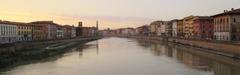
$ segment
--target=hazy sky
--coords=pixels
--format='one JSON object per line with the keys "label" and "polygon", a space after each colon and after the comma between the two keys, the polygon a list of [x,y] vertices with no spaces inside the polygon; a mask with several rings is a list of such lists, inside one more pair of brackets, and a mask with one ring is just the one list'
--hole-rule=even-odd
{"label": "hazy sky", "polygon": [[76,25],[78,21],[83,21],[85,26],[91,26],[95,25],[95,21],[98,20],[100,21],[101,28],[106,28],[133,27],[139,26],[144,24],[148,24],[152,21],[157,20],[167,20],[183,18],[183,17],[191,15],[207,15],[205,16],[216,14],[222,12],[227,9],[229,10],[232,8],[240,8],[240,0],[0,0],[0,19],[5,20],[24,22],[27,22],[39,20],[53,20],[57,23],[62,24],[74,24]]}

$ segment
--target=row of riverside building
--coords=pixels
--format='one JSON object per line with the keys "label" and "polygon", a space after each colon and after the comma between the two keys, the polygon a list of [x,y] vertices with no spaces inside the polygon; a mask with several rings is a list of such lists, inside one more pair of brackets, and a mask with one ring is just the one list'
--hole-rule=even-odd
{"label": "row of riverside building", "polygon": [[[27,23],[16,22],[6,21],[1,21],[0,19],[0,44],[4,44],[20,42],[25,42],[42,41],[59,40],[76,38],[77,37],[88,37],[96,35],[97,29],[96,27],[82,27],[82,22],[79,22],[79,26],[78,27],[74,27],[74,25],[62,25],[55,23],[52,21],[38,21]],[[88,34],[90,35],[85,35]]]}
{"label": "row of riverside building", "polygon": [[193,39],[208,40],[212,40],[231,41],[240,41],[240,9],[233,9],[233,7],[230,11],[226,10],[222,13],[210,16],[191,16],[185,17],[182,19],[177,19],[169,21],[155,21],[151,23],[149,24],[151,25],[145,25],[135,28],[125,28],[117,29],[110,32],[113,34],[121,34],[125,35],[125,34],[129,35],[133,35],[152,36],[171,37],[176,38]]}

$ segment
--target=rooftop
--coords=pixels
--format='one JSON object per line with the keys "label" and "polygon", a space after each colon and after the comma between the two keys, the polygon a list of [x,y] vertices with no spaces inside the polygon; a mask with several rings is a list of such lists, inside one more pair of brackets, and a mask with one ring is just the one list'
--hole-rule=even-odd
{"label": "rooftop", "polygon": [[225,15],[240,15],[240,8],[236,9],[233,9],[232,7],[231,11],[224,10],[224,12],[219,14],[214,15],[211,17],[215,17]]}
{"label": "rooftop", "polygon": [[154,21],[149,25],[158,25],[159,23],[163,23],[163,21]]}
{"label": "rooftop", "polygon": [[34,21],[36,22],[31,22],[31,24],[49,24],[56,25],[60,25],[58,24],[57,24],[52,21]]}
{"label": "rooftop", "polygon": [[203,19],[207,20],[208,19],[212,19],[212,17],[208,16],[198,16],[194,19],[199,19],[203,20]]}
{"label": "rooftop", "polygon": [[5,24],[18,25],[32,25],[30,24],[21,22],[17,22],[7,21],[0,21],[0,24]]}

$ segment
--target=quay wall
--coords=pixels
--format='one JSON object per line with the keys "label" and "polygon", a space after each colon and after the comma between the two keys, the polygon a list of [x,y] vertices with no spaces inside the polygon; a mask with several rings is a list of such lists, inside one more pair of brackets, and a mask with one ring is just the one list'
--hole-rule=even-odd
{"label": "quay wall", "polygon": [[77,42],[75,41],[81,42],[87,40],[98,39],[96,38],[75,38],[77,39],[72,39],[60,40],[50,41],[36,42],[27,42],[17,43],[5,45],[4,46],[0,46],[0,53],[4,52],[15,51],[29,50],[32,49],[38,49],[46,47],[52,44],[60,43],[65,42]]}
{"label": "quay wall", "polygon": [[60,40],[54,41],[36,42],[23,43],[19,43],[12,45],[11,45],[7,47],[1,47],[0,50],[0,70],[4,68],[12,67],[26,63],[43,59],[49,57],[57,55],[60,55],[66,52],[70,49],[66,49],[50,50],[44,49],[45,48],[53,44],[63,43],[65,44],[73,42],[77,42],[77,43],[65,48],[70,48],[74,46],[75,46],[88,42],[100,39],[101,38],[78,38],[78,39]]}
{"label": "quay wall", "polygon": [[[202,40],[191,40],[187,39],[173,38],[169,38],[157,37],[153,37],[149,36],[151,37],[147,36],[149,37],[143,36],[130,36],[132,37],[127,36],[130,38],[134,38],[146,40],[155,40],[161,42],[159,41],[164,42],[169,42],[181,44],[188,46],[198,47],[199,48],[203,48],[207,50],[208,51],[214,52],[214,53],[223,55],[235,58],[240,58],[240,44],[227,42],[212,41]],[[123,37],[125,36],[121,36],[119,37]]]}
{"label": "quay wall", "polygon": [[214,42],[208,41],[192,40],[178,39],[173,39],[176,40],[172,42],[174,42],[183,44],[193,46],[204,48],[213,50],[222,52],[231,54],[235,56],[239,56],[240,54],[240,45],[235,44],[223,43]]}

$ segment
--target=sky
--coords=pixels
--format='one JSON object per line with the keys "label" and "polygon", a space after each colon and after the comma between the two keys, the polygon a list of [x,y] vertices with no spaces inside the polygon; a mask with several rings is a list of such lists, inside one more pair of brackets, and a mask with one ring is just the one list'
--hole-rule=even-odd
{"label": "sky", "polygon": [[157,20],[165,20],[180,19],[191,15],[206,16],[210,16],[218,13],[222,13],[224,9],[225,10],[229,10],[234,7],[235,9],[240,8],[240,0],[0,0],[0,20],[4,20],[20,22],[27,22],[43,20],[52,20],[56,23],[66,25],[64,24],[73,25],[77,25],[79,21],[83,22],[84,26],[95,26],[96,20],[98,20],[100,24],[100,29],[110,28],[113,29],[127,27],[137,27],[146,24],[150,24],[150,22]]}

